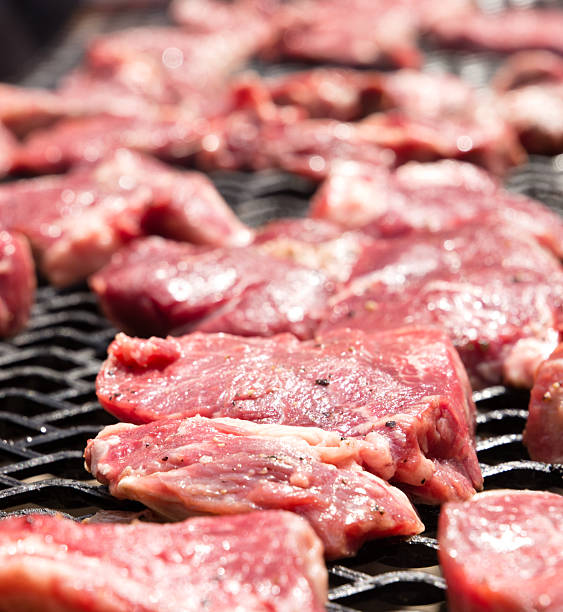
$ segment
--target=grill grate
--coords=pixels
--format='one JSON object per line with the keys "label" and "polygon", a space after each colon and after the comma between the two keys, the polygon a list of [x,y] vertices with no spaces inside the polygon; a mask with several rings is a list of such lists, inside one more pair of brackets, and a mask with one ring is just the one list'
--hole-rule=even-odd
{"label": "grill grate", "polygon": [[[10,341],[0,342],[0,516],[12,512],[57,511],[81,519],[101,510],[140,510],[139,504],[117,500],[93,481],[83,468],[82,452],[87,439],[115,420],[95,401],[94,378],[115,331],[97,309],[95,297],[83,286],[61,291],[44,286],[39,289],[29,328]],[[393,539],[368,543],[356,557],[330,566],[329,612],[421,610],[445,611],[445,584],[437,566],[437,508],[419,507],[427,532],[404,541]],[[497,387],[475,394],[478,410],[478,453],[485,479],[485,488],[563,489],[563,468],[529,461],[520,436],[527,416],[528,394]],[[243,220],[254,227],[279,216],[303,216],[315,184],[305,179],[275,170],[258,173],[218,172],[211,174],[215,184]],[[84,9],[74,17],[55,45],[22,82],[29,86],[50,86],[79,61],[83,44],[94,34],[131,25],[166,23],[161,11],[152,10],[115,14]],[[535,197],[563,212],[563,155],[553,158],[535,157],[508,177],[508,188]],[[454,72],[480,87],[486,82],[498,64],[498,55],[428,52],[426,69]],[[300,65],[262,65],[257,63],[253,66],[269,74],[296,68]],[[487,9],[494,10],[510,2],[483,0]]]}

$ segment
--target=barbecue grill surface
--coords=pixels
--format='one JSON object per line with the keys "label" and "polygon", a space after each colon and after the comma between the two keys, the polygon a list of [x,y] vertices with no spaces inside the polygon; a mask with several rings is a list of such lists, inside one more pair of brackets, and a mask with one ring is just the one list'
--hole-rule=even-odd
{"label": "barbecue grill surface", "polygon": [[[97,404],[93,382],[115,331],[98,310],[95,297],[84,285],[61,291],[44,285],[39,290],[29,327],[14,339],[0,343],[0,516],[7,512],[56,511],[81,519],[101,510],[140,510],[140,505],[114,499],[84,471],[82,455],[87,439],[96,435],[100,428],[115,421]],[[436,531],[438,508],[418,507],[428,531],[407,541],[387,540],[368,543],[355,558],[329,566],[331,580],[328,609],[332,612],[406,610],[445,610],[445,583],[438,570]],[[497,387],[476,394],[478,414],[478,453],[485,479],[485,489],[504,487],[554,490],[563,488],[563,467],[529,461],[521,436],[527,416],[528,393]],[[30,46],[26,74],[16,79],[22,85],[49,87],[79,62],[83,45],[92,35],[129,26],[167,23],[163,10],[139,9],[121,13],[105,11],[83,5],[71,15],[61,12],[64,25],[38,53]],[[315,185],[305,179],[274,170],[260,173],[222,172],[211,174],[216,186],[246,223],[256,226],[279,216],[303,216]],[[507,179],[508,188],[536,198],[563,213],[563,155],[553,158],[533,157],[527,165],[516,169]],[[499,57],[492,54],[450,53],[428,50],[426,70],[451,70],[477,86],[485,84],[499,64]],[[256,63],[253,67],[270,75],[300,67],[294,64],[267,65]],[[489,9],[503,3],[482,1]],[[537,3],[552,6],[557,2]]]}

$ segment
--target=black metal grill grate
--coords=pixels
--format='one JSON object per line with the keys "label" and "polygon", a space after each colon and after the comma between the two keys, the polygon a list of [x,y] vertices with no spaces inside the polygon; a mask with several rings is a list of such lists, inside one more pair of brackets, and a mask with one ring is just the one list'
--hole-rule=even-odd
{"label": "black metal grill grate", "polygon": [[[90,479],[83,467],[82,453],[87,439],[96,435],[100,428],[115,421],[97,404],[93,381],[115,331],[98,311],[95,298],[84,286],[63,291],[40,287],[29,328],[11,341],[0,342],[0,514],[34,510],[63,512],[69,516],[83,518],[99,510],[138,510],[138,504],[118,501]],[[330,566],[330,591],[327,609],[332,612],[410,610],[446,611],[445,585],[437,566],[437,543],[435,537],[438,514],[437,508],[419,507],[427,532],[406,541],[388,540],[367,544],[355,558]],[[476,395],[478,410],[478,452],[485,478],[485,488],[563,489],[563,468],[529,461],[520,436],[527,416],[527,394],[496,387]],[[218,172],[211,175],[217,186],[244,221],[255,227],[277,216],[302,216],[315,185],[308,180],[273,170],[256,174]],[[24,80],[25,85],[51,86],[79,60],[83,43],[94,34],[130,25],[165,23],[162,12],[146,11],[124,14],[98,13],[86,9],[76,15],[56,45]],[[508,188],[537,198],[563,212],[563,155],[556,158],[534,158],[526,166],[516,169],[507,180]],[[487,81],[499,59],[489,54],[448,54],[430,51],[426,63],[427,70],[452,70],[480,87]],[[287,70],[288,65],[258,66],[264,72]],[[482,0],[493,10],[504,2]]]}

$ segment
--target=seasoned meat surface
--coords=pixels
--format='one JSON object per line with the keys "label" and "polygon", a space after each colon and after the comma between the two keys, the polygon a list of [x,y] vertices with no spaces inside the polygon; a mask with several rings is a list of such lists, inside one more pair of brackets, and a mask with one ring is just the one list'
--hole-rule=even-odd
{"label": "seasoned meat surface", "polygon": [[293,612],[298,609],[310,612],[323,612],[327,593],[327,576],[322,557],[322,545],[305,521],[291,513],[271,511],[235,516],[191,519],[180,523],[168,524],[133,523],[128,525],[111,523],[82,524],[60,517],[35,514],[0,519],[0,611],[7,612],[18,610],[42,610],[50,612],[122,612],[127,609],[142,612],[189,612],[235,610],[258,612]]}
{"label": "seasoned meat surface", "polygon": [[473,444],[474,408],[467,376],[453,347],[441,331],[421,329],[405,329],[370,335],[357,331],[343,330],[305,343],[288,334],[267,338],[244,338],[223,334],[194,333],[178,338],[140,340],[120,334],[110,346],[109,356],[97,378],[97,393],[102,406],[122,420],[141,423],[172,416],[232,417],[263,423],[321,428],[365,441],[372,452],[364,454],[363,463],[373,473],[387,480],[394,480],[422,499],[433,502],[451,498],[467,498],[482,484]]}
{"label": "seasoned meat surface", "polygon": [[93,440],[89,441],[85,454],[87,468],[118,497],[138,500],[169,519],[178,520],[192,513],[233,514],[261,509],[283,509],[293,511],[307,519],[323,543],[326,557],[336,558],[354,555],[366,539],[396,535],[413,535],[424,528],[405,495],[379,478],[361,469],[356,461],[361,455],[360,445],[337,434],[316,429],[259,424],[237,419],[212,419],[197,416],[185,419],[165,419],[139,426],[120,423],[106,428]]}

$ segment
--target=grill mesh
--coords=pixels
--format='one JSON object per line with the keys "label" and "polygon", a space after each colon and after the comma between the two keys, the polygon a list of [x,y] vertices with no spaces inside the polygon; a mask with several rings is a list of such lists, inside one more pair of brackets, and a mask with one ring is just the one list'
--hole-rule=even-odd
{"label": "grill mesh", "polygon": [[[82,519],[99,510],[139,510],[139,505],[113,499],[104,488],[93,482],[83,467],[82,453],[87,439],[115,420],[97,404],[93,381],[115,331],[97,310],[96,300],[84,285],[63,291],[41,286],[28,329],[12,340],[0,343],[0,515],[16,512],[57,511]],[[435,539],[438,509],[420,506],[419,511],[428,531],[405,541],[389,540],[368,543],[354,559],[330,565],[330,589],[328,609],[333,612],[419,609],[445,611],[445,584],[437,567],[437,543]],[[496,387],[475,395],[478,408],[478,453],[487,489],[503,487],[559,490],[563,488],[563,468],[529,461],[521,441],[527,413],[528,394]],[[260,173],[217,172],[211,175],[216,185],[243,220],[254,227],[279,216],[304,216],[314,183],[282,172],[269,171]],[[94,34],[131,25],[165,23],[162,12],[142,11],[124,14],[100,13],[85,10],[77,15],[53,49],[24,80],[25,85],[51,86],[80,59],[82,45]],[[508,188],[535,197],[563,212],[563,156],[552,158],[535,157],[508,177]],[[498,63],[498,57],[487,54],[428,52],[427,70],[451,70],[480,87],[487,81]],[[288,65],[256,66],[263,72],[273,73],[288,69]],[[503,2],[488,2],[487,8],[495,10]]]}

